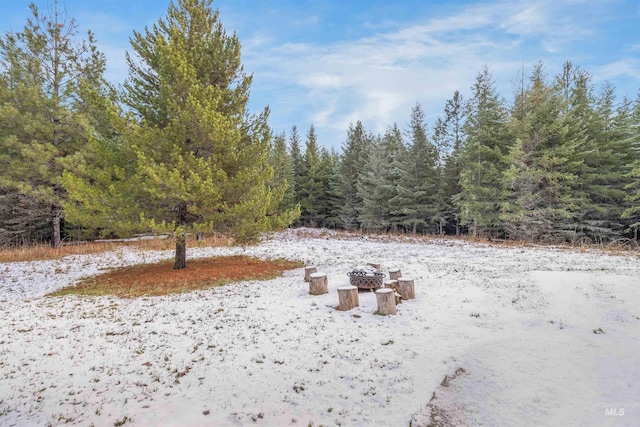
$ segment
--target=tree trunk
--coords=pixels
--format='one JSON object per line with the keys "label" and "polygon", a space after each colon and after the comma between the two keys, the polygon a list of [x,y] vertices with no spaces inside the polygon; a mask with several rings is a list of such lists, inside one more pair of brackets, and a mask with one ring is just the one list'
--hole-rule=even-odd
{"label": "tree trunk", "polygon": [[186,268],[186,233],[183,233],[176,237],[176,248],[174,264],[173,269],[181,269]]}
{"label": "tree trunk", "polygon": [[51,220],[50,224],[51,228],[51,248],[58,248],[61,244],[61,217],[62,217],[60,209],[52,204],[51,209]]}
{"label": "tree trunk", "polygon": [[186,202],[181,202],[178,208],[178,224],[181,226],[178,229],[179,233],[176,238],[176,248],[174,264],[173,269],[181,269],[186,268],[186,236],[187,230],[186,226],[187,216],[187,207]]}

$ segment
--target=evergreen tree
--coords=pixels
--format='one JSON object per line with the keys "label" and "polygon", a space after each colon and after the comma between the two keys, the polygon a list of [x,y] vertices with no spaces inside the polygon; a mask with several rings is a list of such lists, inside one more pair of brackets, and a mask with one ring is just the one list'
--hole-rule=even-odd
{"label": "evergreen tree", "polygon": [[394,205],[399,189],[403,175],[403,170],[402,165],[406,161],[408,154],[407,147],[401,131],[397,124],[394,124],[384,135],[381,142],[381,147],[385,156],[387,167],[385,174],[385,181],[381,190],[386,194],[385,210],[389,212],[387,220],[392,231],[396,231],[403,226],[403,218]]}
{"label": "evergreen tree", "polygon": [[331,186],[331,181],[335,166],[335,160],[332,156],[324,147],[320,149],[317,143],[317,137],[314,126],[312,124],[306,137],[304,159],[302,166],[302,170],[300,174],[301,179],[299,192],[301,200],[301,220],[303,224],[313,227],[323,227],[327,225],[327,220],[333,216],[333,204]]}
{"label": "evergreen tree", "polygon": [[336,220],[334,208],[334,196],[332,186],[332,177],[334,173],[336,164],[336,156],[331,154],[326,148],[322,147],[320,150],[319,160],[316,167],[311,172],[312,180],[318,185],[318,197],[316,202],[317,206],[316,209],[317,215],[316,224],[320,227],[326,227],[331,225],[335,226]]}
{"label": "evergreen tree", "polygon": [[397,188],[397,194],[392,200],[393,212],[401,218],[401,223],[414,234],[420,231],[430,231],[439,230],[443,221],[439,207],[438,202],[440,180],[437,166],[438,154],[434,145],[428,140],[422,107],[418,103],[412,110],[410,129],[411,142],[404,160],[400,165],[400,176]]}
{"label": "evergreen tree", "polygon": [[517,95],[512,116],[512,134],[517,138],[507,157],[511,167],[504,172],[506,189],[511,192],[502,207],[502,217],[505,227],[511,238],[531,240],[538,240],[563,237],[562,224],[573,217],[577,206],[574,188],[577,179],[572,172],[572,156],[576,143],[571,138],[563,111],[563,101],[554,88],[546,82],[542,64],[537,64],[530,78],[530,88],[522,87]]}
{"label": "evergreen tree", "polygon": [[632,149],[634,159],[627,174],[627,178],[628,182],[625,187],[627,194],[625,199],[626,207],[621,217],[627,221],[628,226],[627,230],[633,232],[633,238],[638,241],[638,231],[640,228],[640,92],[636,99],[632,110],[621,125],[624,130],[624,140]]}
{"label": "evergreen tree", "polygon": [[359,120],[355,126],[351,125],[347,131],[347,139],[343,146],[343,152],[340,161],[340,166],[337,193],[341,203],[340,216],[343,227],[350,230],[360,227],[359,218],[362,207],[362,200],[359,195],[357,187],[361,171],[368,159],[373,140],[373,136],[367,131]]}
{"label": "evergreen tree", "polygon": [[0,72],[3,82],[3,103],[0,109],[0,128],[4,129],[0,137],[0,171],[0,187],[15,194],[20,193],[26,197],[17,197],[27,202],[33,209],[40,210],[44,208],[46,212],[31,212],[36,217],[47,216],[50,227],[50,239],[52,247],[57,247],[61,242],[61,225],[64,215],[62,203],[66,196],[60,182],[62,172],[81,157],[90,132],[87,126],[88,119],[82,115],[83,96],[82,88],[104,86],[102,77],[105,66],[104,56],[96,48],[93,34],[89,31],[85,42],[77,40],[77,23],[58,8],[58,2],[54,1],[48,16],[41,14],[36,5],[30,4],[32,15],[22,31],[17,33],[6,33],[0,40]]}
{"label": "evergreen tree", "polygon": [[463,130],[465,106],[465,101],[458,91],[455,91],[452,98],[445,103],[445,119],[437,121],[434,130],[434,139],[442,142],[436,145],[440,147],[440,162],[442,170],[442,193],[443,215],[447,225],[448,232],[459,235],[461,231],[460,224],[460,208],[454,201],[461,192],[460,180],[461,168],[460,161],[461,149],[464,137]]}
{"label": "evergreen tree", "polygon": [[369,231],[385,231],[389,226],[389,216],[390,218],[388,192],[386,191],[387,177],[390,167],[387,156],[380,141],[375,141],[371,146],[369,155],[366,164],[362,167],[357,185],[358,195],[362,202],[360,213],[358,220],[362,225],[363,229]]}
{"label": "evergreen tree", "polygon": [[300,219],[303,224],[314,227],[318,226],[320,211],[319,202],[323,189],[318,174],[320,159],[320,152],[318,148],[314,125],[311,125],[306,137],[304,154],[301,171],[299,172],[300,180],[300,186],[298,190],[300,198],[301,208],[301,214]]}
{"label": "evergreen tree", "polygon": [[570,170],[575,176],[575,183],[572,196],[576,207],[574,215],[562,224],[567,240],[574,242],[586,240],[599,242],[615,238],[625,228],[620,220],[620,215],[624,208],[624,188],[631,154],[630,147],[625,144],[614,106],[615,90],[609,85],[604,86],[599,97],[595,96],[590,81],[590,75],[567,61],[563,66],[562,72],[556,77],[556,89],[563,100],[565,123],[567,130],[566,141],[573,140],[574,147],[572,153],[567,154],[571,164]]}
{"label": "evergreen tree", "polygon": [[461,224],[471,226],[471,232],[475,236],[481,233],[498,233],[502,231],[499,216],[499,208],[503,195],[501,189],[503,172],[507,167],[506,154],[509,149],[510,141],[507,124],[507,114],[503,101],[497,93],[489,70],[485,67],[478,75],[472,89],[472,97],[467,104],[463,129],[466,138],[460,152],[459,161],[460,171],[460,192],[456,197],[456,203],[460,211]]}
{"label": "evergreen tree", "polygon": [[284,133],[275,136],[270,154],[269,163],[274,171],[274,175],[270,181],[270,187],[276,192],[281,192],[282,194],[279,210],[283,212],[296,208],[294,189],[294,177],[292,160],[288,152],[286,138]]}
{"label": "evergreen tree", "polygon": [[[249,115],[246,111],[251,77],[244,74],[240,56],[240,43],[236,35],[227,35],[219,19],[218,11],[211,8],[212,0],[178,0],[170,4],[166,18],[141,33],[135,31],[131,41],[136,58],[127,54],[130,75],[125,85],[124,100],[137,120],[124,131],[124,149],[135,152],[134,162],[127,169],[113,168],[109,171],[114,183],[100,190],[104,194],[112,194],[113,198],[109,204],[94,208],[113,221],[105,223],[106,228],[132,229],[147,227],[155,231],[174,232],[177,236],[174,269],[186,267],[186,232],[214,230],[228,233],[240,241],[252,239],[265,230],[289,224],[296,215],[295,211],[279,212],[281,194],[275,194],[268,184],[274,172],[268,163],[271,134],[267,124],[268,108],[258,115]],[[70,195],[80,208],[73,216],[79,222],[87,217],[81,213],[84,195],[91,186],[91,177],[66,175],[64,180]],[[121,187],[128,188],[133,184],[129,194],[110,193],[110,188]],[[116,144],[106,140],[102,145]]]}
{"label": "evergreen tree", "polygon": [[[297,127],[293,125],[289,138],[289,151],[291,160],[292,174],[292,186],[295,204],[301,204],[302,199],[301,192],[304,169],[304,160],[300,145],[300,138],[298,132]],[[299,217],[295,222],[299,224]]]}
{"label": "evergreen tree", "polygon": [[615,108],[615,89],[606,83],[602,88],[599,96],[595,98],[588,123],[585,143],[580,151],[583,155],[582,172],[580,179],[581,187],[585,193],[586,199],[579,216],[579,235],[598,242],[609,241],[621,235],[624,229],[621,216],[624,209],[626,192],[624,188],[628,183],[629,166],[633,159],[632,148],[624,136],[625,110]]}
{"label": "evergreen tree", "polygon": [[339,194],[340,176],[340,169],[341,167],[340,156],[333,148],[328,154],[332,165],[329,177],[328,189],[329,215],[327,216],[325,226],[331,228],[338,228],[342,227],[341,215],[342,205],[342,200]]}
{"label": "evergreen tree", "polygon": [[48,206],[32,196],[25,195],[14,189],[4,189],[0,188],[0,248],[5,247],[26,245],[35,242],[42,242],[50,239],[50,230],[49,226],[50,218],[47,208]]}
{"label": "evergreen tree", "polygon": [[388,128],[383,137],[373,144],[369,158],[361,173],[358,188],[362,202],[360,221],[365,229],[376,231],[382,231],[393,230],[402,225],[402,217],[394,214],[394,208],[392,204],[398,194],[398,186],[400,185],[401,171],[399,167],[406,159],[406,147],[400,130],[396,124]]}

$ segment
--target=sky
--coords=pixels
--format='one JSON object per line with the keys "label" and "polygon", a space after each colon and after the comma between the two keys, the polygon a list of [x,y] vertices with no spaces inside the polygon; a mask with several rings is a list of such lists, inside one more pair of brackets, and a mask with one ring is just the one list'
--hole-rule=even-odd
{"label": "sky", "polygon": [[[445,102],[458,89],[467,99],[476,75],[487,65],[493,76],[499,93],[509,102],[519,75],[531,71],[533,65],[542,61],[550,78],[559,73],[564,62],[569,61],[590,73],[596,90],[606,82],[614,86],[620,100],[625,96],[636,99],[640,85],[640,0],[499,0],[485,1],[405,0],[397,2],[374,0],[252,0],[214,0],[213,7],[219,9],[221,21],[228,33],[236,33],[242,45],[242,60],[246,72],[253,75],[249,109],[258,114],[267,104],[270,108],[270,124],[276,133],[289,133],[294,124],[303,138],[313,124],[320,145],[339,150],[344,143],[349,125],[361,121],[367,130],[380,134],[396,122],[402,129],[408,126],[412,107],[420,102],[429,127],[443,114]],[[82,38],[90,28],[96,36],[98,48],[107,56],[107,79],[118,86],[127,78],[127,69],[124,59],[133,30],[142,31],[165,16],[169,0],[114,0],[106,1],[60,0],[70,16],[76,18]],[[30,14],[27,0],[0,0],[0,33],[21,30]],[[35,4],[45,12],[54,0],[34,0]]]}

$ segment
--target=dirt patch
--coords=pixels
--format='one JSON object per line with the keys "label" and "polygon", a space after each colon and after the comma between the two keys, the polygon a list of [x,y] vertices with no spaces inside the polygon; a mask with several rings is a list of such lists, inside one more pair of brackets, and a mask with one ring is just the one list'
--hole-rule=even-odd
{"label": "dirt patch", "polygon": [[153,264],[145,264],[115,269],[100,275],[88,278],[73,286],[62,289],[47,296],[60,296],[72,294],[97,296],[102,295],[113,295],[125,298],[133,298],[145,295],[152,296],[186,292],[223,285],[230,282],[252,280],[266,280],[280,276],[284,271],[302,267],[301,262],[280,259],[274,260],[265,260],[244,256],[231,256],[189,260],[186,269],[173,270],[173,259]]}

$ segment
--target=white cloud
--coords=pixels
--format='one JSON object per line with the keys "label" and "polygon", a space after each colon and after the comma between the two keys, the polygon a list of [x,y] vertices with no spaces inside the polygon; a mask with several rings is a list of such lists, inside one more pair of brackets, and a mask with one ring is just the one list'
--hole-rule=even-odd
{"label": "white cloud", "polygon": [[[445,102],[457,89],[465,94],[483,65],[488,65],[503,96],[510,98],[511,82],[523,64],[528,67],[541,59],[550,70],[558,70],[563,61],[577,59],[567,54],[566,47],[572,43],[593,36],[594,18],[604,7],[585,0],[563,1],[551,0],[501,1],[466,6],[451,15],[436,17],[399,28],[375,33],[365,37],[328,44],[312,43],[284,43],[250,52],[248,56],[252,69],[269,70],[269,77],[285,83],[298,95],[295,101],[309,111],[304,119],[314,123],[321,142],[336,146],[342,142],[347,125],[360,119],[368,129],[381,132],[395,121],[401,126],[407,125],[411,107],[421,101],[431,125],[442,110]],[[600,69],[600,75],[613,75],[617,72],[637,77],[638,67],[632,60]],[[272,103],[272,118],[278,118],[279,100],[275,95]],[[291,123],[291,117],[281,117],[281,121]],[[286,111],[293,110],[289,104]]]}
{"label": "white cloud", "polygon": [[640,60],[636,58],[625,58],[618,61],[594,68],[593,73],[596,78],[600,80],[610,80],[619,77],[631,77],[640,81]]}
{"label": "white cloud", "polygon": [[332,88],[339,88],[343,86],[341,77],[322,72],[321,72],[303,76],[300,80],[301,85],[310,87],[315,89]]}

